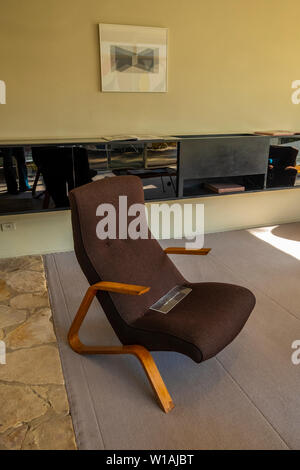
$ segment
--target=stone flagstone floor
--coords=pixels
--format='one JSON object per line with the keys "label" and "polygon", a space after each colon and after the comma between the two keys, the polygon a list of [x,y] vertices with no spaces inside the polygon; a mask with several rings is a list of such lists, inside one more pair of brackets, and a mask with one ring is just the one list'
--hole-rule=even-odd
{"label": "stone flagstone floor", "polygon": [[0,449],[4,450],[33,449],[69,450],[76,449],[75,439],[64,382],[58,350],[52,322],[43,264],[42,256],[28,256],[8,259],[0,259],[0,340],[4,341],[6,348],[6,364],[0,364]]}

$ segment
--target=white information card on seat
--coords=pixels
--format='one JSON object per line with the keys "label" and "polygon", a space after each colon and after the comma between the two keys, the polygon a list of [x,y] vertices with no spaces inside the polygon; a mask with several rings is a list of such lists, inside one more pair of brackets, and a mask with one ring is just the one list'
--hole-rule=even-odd
{"label": "white information card on seat", "polygon": [[192,289],[185,286],[176,286],[173,288],[166,294],[162,297],[154,304],[149,308],[153,310],[166,314],[173,308],[184,298],[192,291]]}

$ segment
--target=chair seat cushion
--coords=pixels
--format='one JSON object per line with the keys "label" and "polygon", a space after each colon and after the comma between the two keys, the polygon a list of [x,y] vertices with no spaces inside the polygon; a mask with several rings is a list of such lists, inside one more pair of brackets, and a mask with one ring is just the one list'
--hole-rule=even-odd
{"label": "chair seat cushion", "polygon": [[197,362],[209,359],[215,355],[231,342],[242,329],[255,305],[255,297],[248,289],[236,285],[210,282],[206,283],[184,284],[192,288],[191,292],[172,309],[169,313],[165,314],[149,309],[146,314],[130,325],[134,329],[143,332],[144,345],[151,350],[172,350],[187,355]]}

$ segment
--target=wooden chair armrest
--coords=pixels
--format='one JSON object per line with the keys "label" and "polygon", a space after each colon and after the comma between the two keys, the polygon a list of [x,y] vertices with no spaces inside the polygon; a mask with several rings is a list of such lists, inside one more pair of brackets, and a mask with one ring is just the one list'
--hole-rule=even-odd
{"label": "wooden chair armrest", "polygon": [[176,254],[195,255],[207,255],[211,250],[211,248],[193,249],[187,249],[183,247],[169,247],[164,250],[165,253],[170,254]]}
{"label": "wooden chair armrest", "polygon": [[123,294],[134,295],[141,295],[149,291],[151,287],[144,286],[134,285],[122,283],[101,281],[91,286],[90,287],[91,290],[95,292],[96,291],[101,290],[109,292],[114,292]]}

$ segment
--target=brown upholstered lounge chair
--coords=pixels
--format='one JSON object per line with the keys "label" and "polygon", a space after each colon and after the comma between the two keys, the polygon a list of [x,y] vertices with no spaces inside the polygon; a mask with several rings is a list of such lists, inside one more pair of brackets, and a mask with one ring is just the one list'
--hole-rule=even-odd
{"label": "brown upholstered lounge chair", "polygon": [[[143,187],[140,179],[135,176],[121,176],[97,181],[80,187],[70,192],[70,199],[75,250],[78,261],[90,285],[70,329],[68,337],[70,346],[78,353],[95,354],[133,354],[139,359],[164,411],[169,412],[174,405],[152,357],[149,351],[173,351],[187,355],[197,363],[204,361],[214,356],[233,340],[243,327],[255,305],[255,296],[244,287],[229,284],[205,282],[192,284],[185,280],[167,255],[173,253],[202,255],[208,253],[209,249],[186,251],[185,249],[171,248],[163,250],[155,239],[112,239],[100,240],[96,234],[96,224],[100,221],[95,212],[99,203],[111,203],[118,211],[119,195],[128,195],[128,207],[134,203],[144,203]],[[97,297],[106,315],[123,346],[115,347],[86,346],[80,342],[78,332],[94,296]],[[167,314],[160,313],[148,308],[176,285],[184,285],[192,287],[192,291]]]}

